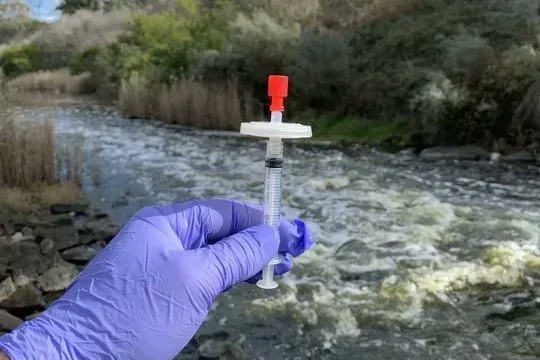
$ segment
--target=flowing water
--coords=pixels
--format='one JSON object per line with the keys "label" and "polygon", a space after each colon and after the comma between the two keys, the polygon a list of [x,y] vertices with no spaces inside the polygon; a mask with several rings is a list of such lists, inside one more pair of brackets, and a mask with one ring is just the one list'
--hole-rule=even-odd
{"label": "flowing water", "polygon": [[[307,221],[316,236],[317,244],[309,252],[295,260],[293,271],[280,279],[280,288],[272,293],[249,285],[242,285],[219,298],[211,315],[201,330],[201,336],[219,336],[226,332],[245,346],[255,359],[538,359],[540,352],[540,169],[534,166],[494,164],[487,162],[425,162],[411,155],[390,155],[357,146],[341,148],[327,144],[304,142],[288,142],[285,147],[286,158],[283,197],[283,214],[289,218],[299,217]],[[94,204],[109,213],[121,224],[142,206],[157,203],[179,202],[195,198],[221,196],[258,202],[262,199],[264,172],[264,143],[229,133],[203,131],[145,121],[124,119],[110,108],[93,105],[34,109],[35,118],[46,117],[55,122],[61,142],[82,145],[88,164],[84,187]],[[194,354],[187,348],[184,358],[193,358]]]}

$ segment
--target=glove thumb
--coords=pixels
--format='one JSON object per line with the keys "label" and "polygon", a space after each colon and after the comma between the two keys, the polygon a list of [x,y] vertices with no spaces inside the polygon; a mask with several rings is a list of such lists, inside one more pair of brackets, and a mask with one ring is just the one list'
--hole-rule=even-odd
{"label": "glove thumb", "polygon": [[273,228],[267,225],[258,225],[244,230],[221,240],[212,245],[208,246],[204,249],[208,252],[203,265],[206,269],[207,274],[206,279],[212,283],[207,284],[206,288],[212,290],[214,298],[227,289],[250,278],[262,270],[268,261],[277,253],[279,245],[279,237]]}

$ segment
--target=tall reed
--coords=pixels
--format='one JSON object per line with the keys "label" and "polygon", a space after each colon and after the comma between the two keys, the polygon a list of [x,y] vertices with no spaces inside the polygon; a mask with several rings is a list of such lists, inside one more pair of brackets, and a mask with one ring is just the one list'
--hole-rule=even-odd
{"label": "tall reed", "polygon": [[25,188],[41,184],[51,184],[61,180],[80,182],[81,169],[80,162],[80,157],[77,150],[70,149],[67,151],[59,152],[55,142],[54,126],[48,121],[39,121],[22,118],[11,111],[8,107],[6,97],[0,94],[0,186],[15,187],[21,187]]}
{"label": "tall reed", "polygon": [[120,109],[125,116],[131,117],[163,120],[170,123],[192,126],[199,128],[226,130],[238,130],[241,122],[253,119],[254,115],[252,100],[249,96],[242,96],[235,81],[218,84],[209,84],[191,79],[183,79],[175,82],[171,85],[158,87],[150,84],[139,77],[134,77],[121,85],[119,100]]}

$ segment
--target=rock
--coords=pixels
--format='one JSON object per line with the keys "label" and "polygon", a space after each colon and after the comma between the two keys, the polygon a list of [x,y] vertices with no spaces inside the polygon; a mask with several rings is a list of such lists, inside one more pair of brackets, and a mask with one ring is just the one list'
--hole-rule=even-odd
{"label": "rock", "polygon": [[14,243],[24,241],[34,241],[35,239],[36,238],[32,235],[25,235],[21,232],[17,232],[11,236],[12,243]]}
{"label": "rock", "polygon": [[7,300],[2,303],[2,306],[12,313],[16,314],[15,310],[30,309],[41,309],[45,304],[44,300],[40,291],[33,284],[29,284],[25,286],[17,289]]}
{"label": "rock", "polygon": [[40,244],[40,250],[43,255],[48,256],[54,253],[55,249],[55,245],[52,239],[48,238],[45,238]]}
{"label": "rock", "polygon": [[472,145],[468,146],[445,147],[441,146],[423,149],[420,155],[421,158],[427,160],[480,160],[489,158],[488,152],[477,146]]}
{"label": "rock", "polygon": [[64,251],[61,254],[64,260],[77,264],[85,264],[89,262],[93,258],[104,248],[98,244],[94,244],[89,246],[78,246]]}
{"label": "rock", "polygon": [[3,330],[10,331],[16,328],[21,324],[23,323],[23,321],[17,317],[4,310],[0,309],[0,330]]}
{"label": "rock", "polygon": [[13,277],[13,281],[16,287],[22,287],[30,283],[30,282],[34,280],[30,278],[20,269],[16,269],[14,272]]}
{"label": "rock", "polygon": [[16,244],[17,246],[12,254],[7,268],[18,271],[31,279],[33,279],[48,269],[52,264],[52,260],[50,257],[46,257],[41,254],[39,245],[33,242],[24,241]]}
{"label": "rock", "polygon": [[501,154],[497,152],[495,152],[490,154],[490,161],[493,162],[498,162],[500,160],[501,156]]}
{"label": "rock", "polygon": [[201,344],[198,349],[199,359],[210,360],[249,360],[250,358],[246,352],[237,344],[230,341],[226,341],[220,340],[210,339]]}
{"label": "rock", "polygon": [[500,157],[502,161],[509,162],[535,162],[536,160],[532,153],[529,152],[524,150],[522,150],[517,152]]}
{"label": "rock", "polygon": [[0,303],[4,301],[10,297],[16,290],[15,284],[14,283],[11,277],[9,277],[0,282]]}
{"label": "rock", "polygon": [[41,228],[54,228],[64,226],[73,225],[73,218],[67,214],[63,214],[61,215],[55,215],[45,218],[41,218],[40,220],[32,222],[32,225]]}
{"label": "rock", "polygon": [[212,360],[216,359],[217,360],[228,351],[228,346],[229,342],[210,339],[204,342],[198,349],[199,353],[199,359]]}
{"label": "rock", "polygon": [[100,213],[102,212],[98,213],[97,213],[93,215],[93,218],[97,220],[108,218],[110,216],[106,213]]}
{"label": "rock", "polygon": [[238,344],[234,343],[230,344],[228,350],[228,354],[225,354],[225,356],[222,356],[222,360],[249,360],[250,358],[247,352],[242,349]]}
{"label": "rock", "polygon": [[58,291],[66,289],[78,274],[77,268],[72,264],[65,262],[61,262],[63,263],[56,264],[51,268],[37,278],[37,284],[39,288],[46,292]]}
{"label": "rock", "polygon": [[77,231],[74,226],[59,226],[61,227],[49,228],[40,228],[38,231],[42,238],[48,238],[52,239],[54,243],[56,248],[61,251],[74,246],[79,245],[79,237]]}
{"label": "rock", "polygon": [[348,176],[343,176],[341,177],[330,178],[324,179],[313,179],[308,182],[320,190],[339,189],[349,185],[350,184],[350,180]]}
{"label": "rock", "polygon": [[415,154],[415,148],[407,148],[402,150],[401,150],[396,154],[403,156],[411,156]]}
{"label": "rock", "polygon": [[25,226],[21,229],[21,233],[25,236],[30,237],[34,237],[35,239],[35,235],[34,230],[26,226]]}
{"label": "rock", "polygon": [[107,220],[97,220],[95,221],[91,221],[86,224],[86,230],[94,233],[98,240],[102,240],[108,243],[108,242],[114,238],[119,231],[119,227]]}
{"label": "rock", "polygon": [[88,209],[88,204],[82,203],[75,203],[71,204],[53,204],[50,208],[50,210],[52,214],[67,214],[74,213],[77,215],[81,215],[86,214],[86,213]]}
{"label": "rock", "polygon": [[19,232],[17,232],[11,236],[11,244],[18,242],[25,240],[23,239],[25,238],[23,234]]}

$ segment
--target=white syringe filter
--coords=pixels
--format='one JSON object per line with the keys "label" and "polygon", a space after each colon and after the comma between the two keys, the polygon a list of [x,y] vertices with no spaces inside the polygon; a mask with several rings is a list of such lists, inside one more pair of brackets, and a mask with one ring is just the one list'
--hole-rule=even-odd
{"label": "white syringe filter", "polygon": [[247,122],[241,123],[240,133],[253,136],[260,137],[271,138],[273,137],[287,139],[308,138],[312,137],[312,131],[310,126],[295,123],[271,122],[260,121],[262,122]]}

